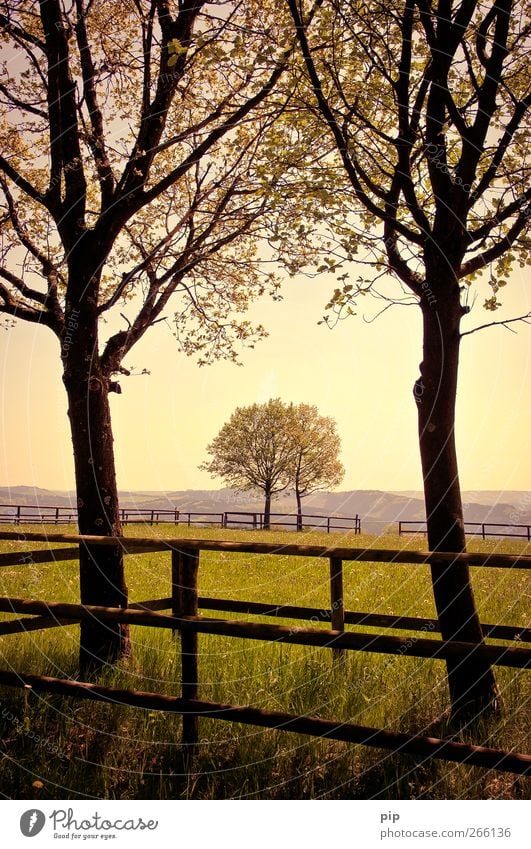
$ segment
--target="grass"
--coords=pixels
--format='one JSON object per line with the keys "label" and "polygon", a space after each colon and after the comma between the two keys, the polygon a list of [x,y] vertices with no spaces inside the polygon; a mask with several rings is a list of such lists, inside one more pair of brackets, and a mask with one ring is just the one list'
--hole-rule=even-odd
{"label": "grass", "polygon": [[[206,719],[200,721],[201,748],[193,765],[186,762],[180,747],[181,718],[165,714],[0,687],[0,723],[2,731],[3,794],[9,798],[396,798],[519,798],[529,793],[529,779],[467,766],[400,756],[373,749]],[[200,698],[309,714],[395,730],[444,736],[448,730],[439,719],[449,705],[443,662],[404,657],[350,652],[342,663],[333,664],[327,650],[200,635]],[[328,608],[328,563],[307,558],[202,552],[199,583],[201,595]],[[348,609],[428,617],[435,616],[428,568],[418,565],[368,563],[345,563],[345,604]],[[181,690],[178,646],[168,631],[132,628],[133,650],[131,659],[101,675],[103,684],[176,694]],[[2,638],[2,668],[60,676],[76,676],[78,627],[67,627]],[[500,667],[495,673],[504,699],[504,713],[460,732],[462,741],[529,752],[529,675]],[[529,626],[530,573],[525,570],[473,568],[474,588],[482,621]],[[76,562],[1,568],[2,594],[66,602],[79,600]],[[127,570],[131,601],[170,595],[170,557],[165,552],[128,557]],[[259,539],[278,543],[299,542],[386,548],[426,548],[424,539],[387,534],[379,537],[261,531]],[[126,535],[256,539],[256,532],[213,529],[129,526]],[[482,551],[530,552],[530,547],[516,540],[474,541],[469,548]],[[0,541],[1,551],[39,548],[38,544]]]}

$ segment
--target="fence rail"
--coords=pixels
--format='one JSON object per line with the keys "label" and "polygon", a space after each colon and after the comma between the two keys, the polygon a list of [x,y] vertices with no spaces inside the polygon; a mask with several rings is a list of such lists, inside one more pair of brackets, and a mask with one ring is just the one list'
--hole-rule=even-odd
{"label": "fence rail", "polygon": [[[437,659],[474,655],[492,664],[522,669],[531,667],[531,649],[522,647],[522,642],[531,642],[531,629],[515,625],[482,624],[485,637],[517,641],[518,645],[486,644],[346,631],[345,624],[364,625],[368,627],[425,630],[428,622],[437,625],[437,620],[366,613],[345,610],[343,600],[344,563],[366,561],[419,564],[467,562],[471,566],[531,569],[531,556],[476,553],[419,552],[298,545],[279,546],[271,543],[213,540],[121,538],[39,533],[0,532],[0,539],[47,542],[47,548],[1,555],[0,566],[22,566],[37,560],[53,562],[79,549],[55,549],[50,543],[85,546],[120,546],[126,554],[159,551],[171,553],[171,596],[133,603],[124,609],[6,597],[0,598],[0,611],[21,617],[0,623],[0,636],[78,623],[84,620],[117,621],[137,625],[169,629],[181,635],[181,696],[103,687],[99,685],[0,669],[0,684],[16,687],[29,686],[38,691],[64,694],[79,698],[118,701],[131,706],[178,713],[183,716],[182,741],[192,754],[198,746],[198,724],[201,717],[249,724],[367,745],[399,753],[466,763],[519,774],[531,774],[531,755],[458,743],[454,741],[400,733],[331,720],[261,710],[252,707],[199,700],[199,634],[204,633],[236,638],[315,646],[331,650],[335,660],[345,651],[361,651]],[[197,593],[201,550],[326,558],[329,564],[330,607],[325,610],[202,597]],[[330,621],[332,629],[299,627],[199,616],[199,608],[287,618]]]}
{"label": "fence rail", "polygon": [[[223,526],[224,518],[224,512],[194,511],[183,511],[178,509],[146,508],[121,508],[119,512],[122,524],[140,523],[153,525],[165,523],[178,525],[213,524]],[[0,504],[0,524],[52,524],[56,525],[76,523],[78,516],[77,508],[73,507],[48,505],[24,505]]]}
{"label": "fence rail", "polygon": [[[464,522],[465,535],[480,537],[485,540],[488,537],[508,537],[521,538],[531,541],[531,525],[487,522]],[[400,520],[398,523],[399,535],[412,534],[427,534],[427,528],[426,521],[422,520]],[[508,529],[516,529],[516,532],[507,533]],[[496,530],[490,530],[491,528],[500,529],[505,529],[504,531]]]}
{"label": "fence rail", "polygon": [[[138,508],[120,508],[120,518],[123,525],[138,523],[153,525],[164,524],[184,525],[189,527],[193,525],[216,525],[222,528],[235,527],[249,527],[255,529],[264,529],[265,523],[264,512],[240,511],[211,512],[207,511],[185,511],[178,509]],[[77,508],[73,507],[46,505],[22,505],[0,504],[0,524],[48,524],[59,525],[77,522]],[[321,529],[330,532],[336,530],[350,530],[357,534],[361,534],[361,521],[359,516],[332,516],[312,514],[303,514],[301,518],[304,529]],[[271,513],[270,527],[291,527],[297,530],[297,514],[283,513]]]}
{"label": "fence rail", "polygon": [[[170,524],[177,526],[200,526],[211,525],[223,528],[237,527],[257,530],[265,528],[264,513],[259,511],[184,511],[179,509],[145,508],[120,508],[120,518],[123,525],[138,523],[151,525]],[[77,507],[46,505],[24,505],[0,504],[0,524],[48,524],[59,525],[77,523]],[[518,524],[487,522],[464,522],[466,535],[485,539],[489,537],[521,538],[531,542],[531,524]],[[338,515],[302,514],[301,521],[305,530],[322,530],[328,532],[346,530],[361,535],[361,519],[359,515],[349,516]],[[400,536],[408,534],[427,534],[426,520],[398,520],[398,532]],[[297,529],[297,513],[270,513],[270,528],[281,527]]]}
{"label": "fence rail", "polygon": [[[270,528],[281,527],[289,527],[296,530],[298,518],[304,529],[321,529],[329,533],[335,530],[349,530],[357,534],[361,534],[361,520],[359,515],[351,516],[332,516],[316,514],[302,514],[299,518],[296,513],[270,513]],[[224,514],[224,527],[248,525],[254,529],[263,529],[266,525],[264,512],[229,511]]]}

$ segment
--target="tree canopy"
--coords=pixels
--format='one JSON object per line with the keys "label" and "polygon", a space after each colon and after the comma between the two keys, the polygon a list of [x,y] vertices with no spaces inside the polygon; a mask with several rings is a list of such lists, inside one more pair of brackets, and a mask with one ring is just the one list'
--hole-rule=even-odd
{"label": "tree canopy", "polygon": [[229,485],[239,490],[262,490],[265,498],[264,526],[269,527],[272,497],[287,489],[291,481],[291,474],[294,452],[293,442],[287,419],[287,406],[279,399],[271,399],[266,403],[237,408],[206,450],[212,459],[199,466],[215,477],[221,477]]}
{"label": "tree canopy", "polygon": [[[487,309],[496,310],[499,294],[514,264],[529,264],[530,174],[527,152],[531,98],[528,69],[531,17],[527,1],[497,0],[493,3],[413,0],[355,2],[351,0],[320,0],[315,4],[285,0],[291,12],[307,74],[306,102],[299,94],[309,127],[315,119],[327,128],[331,144],[322,177],[328,204],[332,198],[331,181],[337,186],[336,202],[349,217],[336,232],[336,255],[331,263],[337,270],[344,259],[373,264],[397,278],[416,299],[429,305],[442,295],[437,279],[427,281],[441,264],[455,283],[461,279],[466,289],[486,270],[493,294],[483,302]],[[355,284],[345,279],[329,305],[336,310],[351,304],[357,296],[376,286],[374,275]]]}
{"label": "tree canopy", "polygon": [[237,408],[207,449],[212,459],[199,466],[213,476],[223,478],[228,485],[240,490],[262,489],[265,497],[264,526],[269,528],[271,501],[274,496],[287,490],[293,490],[297,496],[298,518],[298,529],[301,525],[301,498],[327,486],[335,486],[342,480],[344,469],[337,457],[341,447],[334,420],[320,415],[316,407],[308,404],[286,404],[277,398],[266,403]]}
{"label": "tree canopy", "polygon": [[271,201],[275,181],[265,179],[258,152],[279,106],[266,103],[285,67],[287,50],[272,47],[271,36],[276,24],[271,4],[229,3],[224,10],[206,2],[140,3],[129,0],[76,0],[68,8],[57,0],[0,3],[0,21],[5,35],[1,53],[5,80],[0,91],[0,166],[2,254],[0,268],[0,313],[46,325],[62,338],[69,313],[79,299],[69,275],[75,258],[94,256],[95,273],[89,275],[90,295],[101,318],[112,310],[122,327],[99,343],[104,374],[120,373],[123,359],[152,323],[168,316],[172,297],[175,333],[182,349],[206,359],[217,356],[234,358],[234,342],[252,344],[265,330],[235,316],[245,311],[251,299],[266,291],[276,294],[278,279],[257,262],[256,249],[263,225],[280,212],[279,196]]}

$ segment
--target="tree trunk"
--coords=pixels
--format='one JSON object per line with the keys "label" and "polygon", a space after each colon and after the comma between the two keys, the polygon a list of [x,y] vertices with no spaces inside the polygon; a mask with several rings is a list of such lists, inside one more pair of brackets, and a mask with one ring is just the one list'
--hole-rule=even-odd
{"label": "tree trunk", "polygon": [[[423,361],[420,366],[421,378],[416,382],[414,392],[418,410],[419,440],[424,483],[429,549],[433,551],[462,552],[466,549],[462,506],[455,443],[455,414],[460,338],[459,328],[462,312],[457,285],[451,298],[446,292],[440,303],[423,304]],[[483,637],[467,564],[442,565],[433,563],[431,567],[434,596],[443,640],[459,640],[481,644]],[[447,660],[448,679],[453,715],[468,715],[496,705],[498,693],[491,666],[472,657],[467,660]]]}
{"label": "tree trunk", "polygon": [[270,530],[270,525],[271,503],[271,493],[266,490],[265,493],[265,502],[264,511],[263,530]]}
{"label": "tree trunk", "polygon": [[300,493],[297,487],[295,493],[296,497],[297,509],[297,524],[296,528],[298,532],[302,532],[303,528],[302,515],[302,501]]}
{"label": "tree trunk", "polygon": [[[121,536],[121,530],[108,393],[108,381],[101,371],[97,348],[97,319],[95,315],[88,317],[78,310],[76,317],[78,326],[67,349],[63,346],[62,354],[64,367],[63,381],[67,392],[74,457],[79,531],[84,534]],[[127,607],[127,588],[125,583],[123,557],[120,547],[80,546],[80,603],[116,607]],[[124,656],[129,650],[129,626],[110,623],[81,622],[79,662],[82,674],[93,671]]]}

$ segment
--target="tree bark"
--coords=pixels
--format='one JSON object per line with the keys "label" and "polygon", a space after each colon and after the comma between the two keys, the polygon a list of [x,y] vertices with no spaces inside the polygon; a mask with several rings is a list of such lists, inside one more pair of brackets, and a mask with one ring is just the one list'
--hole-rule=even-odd
{"label": "tree bark", "polygon": [[[68,347],[63,343],[62,355],[64,368],[63,379],[68,398],[68,413],[70,422],[74,456],[79,532],[85,534],[121,536],[121,529],[109,401],[109,382],[102,372],[98,355],[97,318],[92,308],[85,306],[75,311],[77,332],[72,332]],[[80,547],[80,603],[119,607],[127,607],[127,593],[122,552],[119,547],[85,546]],[[85,674],[123,657],[129,650],[129,626],[92,622],[81,622],[79,659],[80,671]]]}
{"label": "tree bark", "polygon": [[297,487],[295,492],[297,507],[297,518],[296,522],[297,522],[296,528],[298,532],[302,532],[303,528],[302,517],[302,501],[300,493]]}
{"label": "tree bark", "polygon": [[[461,307],[458,286],[454,285],[454,295],[445,294],[439,301],[432,297],[422,303],[423,323],[423,361],[420,367],[421,376],[415,385],[414,394],[418,409],[419,440],[424,484],[429,550],[434,551],[460,552],[466,550],[463,514],[455,442],[455,408],[459,359]],[[483,636],[474,598],[468,565],[459,564],[443,565],[432,562],[431,571],[436,607],[443,639],[482,643]],[[491,666],[472,657],[467,660],[447,660],[448,679],[453,715],[470,715],[497,704],[498,693]]]}
{"label": "tree bark", "polygon": [[264,516],[263,527],[264,530],[269,530],[270,528],[271,501],[271,493],[266,489],[265,494]]}

